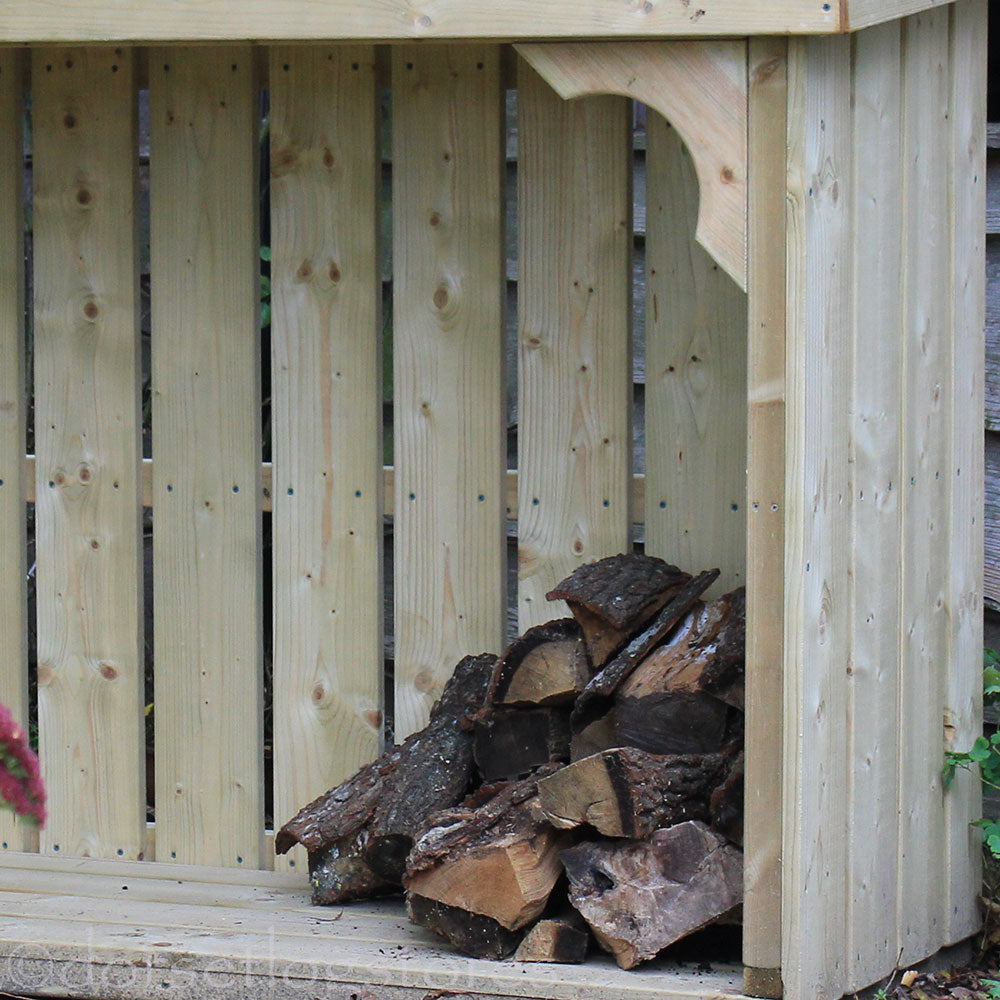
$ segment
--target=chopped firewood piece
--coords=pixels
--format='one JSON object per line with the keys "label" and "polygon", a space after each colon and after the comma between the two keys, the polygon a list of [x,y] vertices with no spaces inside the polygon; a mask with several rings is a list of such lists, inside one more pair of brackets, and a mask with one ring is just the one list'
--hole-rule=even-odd
{"label": "chopped firewood piece", "polygon": [[692,819],[708,819],[710,795],[723,779],[729,760],[722,754],[657,756],[629,747],[619,747],[574,762],[538,783],[539,804],[548,820],[562,830],[588,823],[607,837],[645,838],[657,829]]}
{"label": "chopped firewood piece", "polygon": [[585,921],[576,910],[570,910],[567,915],[539,920],[527,934],[514,955],[515,961],[528,962],[581,963],[585,960],[590,941],[590,933]]}
{"label": "chopped firewood piece", "polygon": [[607,749],[627,745],[627,741],[620,739],[617,734],[613,709],[606,714],[597,718],[578,731],[573,732],[571,739],[570,761],[576,761]]}
{"label": "chopped firewood piece", "polygon": [[565,762],[569,760],[570,735],[570,708],[495,708],[476,721],[474,741],[474,754],[477,767],[485,780],[518,778],[549,762]]}
{"label": "chopped firewood piece", "polygon": [[387,882],[370,869],[362,857],[365,834],[363,830],[360,835],[350,836],[335,841],[318,851],[308,853],[308,859],[313,905],[330,905],[358,899],[366,899],[401,891],[398,883]]}
{"label": "chopped firewood piece", "polygon": [[723,781],[713,792],[710,799],[710,814],[712,826],[733,842],[741,846],[743,841],[744,793],[744,753],[741,751],[732,758]]}
{"label": "chopped firewood piece", "polygon": [[415,843],[407,861],[404,885],[408,892],[493,919],[511,931],[523,927],[541,914],[560,873],[558,851],[567,844],[566,834],[552,828],[543,818],[537,802],[537,781],[556,770],[552,764],[528,779],[510,783],[475,810],[455,809],[442,811],[433,817],[434,824]]}
{"label": "chopped firewood piece", "polygon": [[630,968],[653,957],[670,944],[716,920],[742,901],[742,853],[702,823],[687,822],[655,831],[648,840],[587,842],[563,851],[561,857],[569,879],[571,903],[584,915],[602,948],[612,953],[621,968]]}
{"label": "chopped firewood piece", "polygon": [[641,698],[651,694],[680,693],[695,695],[708,694],[742,711],[744,699],[743,689],[745,654],[745,590],[740,588],[707,604],[697,601],[666,641],[647,656],[620,687],[619,697]]}
{"label": "chopped firewood piece", "polygon": [[684,693],[672,694],[657,693],[637,698],[623,697],[620,691],[611,712],[617,744],[635,746],[652,753],[665,754],[708,753],[719,751],[726,742],[729,709],[726,705],[708,695]]}
{"label": "chopped firewood piece", "polygon": [[687,612],[698,598],[718,577],[719,569],[712,569],[692,578],[676,591],[641,632],[602,669],[591,680],[577,699],[573,711],[573,729],[579,730],[605,712],[608,700],[642,660],[664,639]]}
{"label": "chopped firewood piece", "polygon": [[410,920],[449,940],[456,948],[465,954],[478,958],[500,960],[511,954],[518,946],[523,932],[509,930],[490,918],[411,893],[407,897],[407,909]]}
{"label": "chopped firewood piece", "polygon": [[543,705],[569,703],[582,691],[592,674],[580,626],[573,618],[554,620],[531,628],[508,647],[496,668],[491,699],[495,704],[518,705]]}
{"label": "chopped firewood piece", "polygon": [[582,627],[593,667],[598,670],[633,635],[690,579],[690,575],[658,558],[639,554],[620,554],[579,567],[546,595],[549,600],[566,599],[574,616]]}
{"label": "chopped firewood piece", "polygon": [[283,854],[298,842],[315,854],[331,844],[354,838],[364,853],[364,862],[376,875],[397,885],[401,882],[406,856],[414,838],[423,828],[430,813],[454,805],[465,793],[474,774],[470,718],[482,709],[497,658],[490,653],[462,659],[433,709],[428,726],[358,771],[355,775],[307,805],[276,834],[275,851]]}

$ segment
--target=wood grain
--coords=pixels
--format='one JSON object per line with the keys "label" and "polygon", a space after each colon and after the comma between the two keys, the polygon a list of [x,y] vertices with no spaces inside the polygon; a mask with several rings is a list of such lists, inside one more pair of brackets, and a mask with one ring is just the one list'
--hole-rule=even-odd
{"label": "wood grain", "polygon": [[712,42],[673,42],[589,43],[515,46],[520,54],[564,100],[613,93],[640,100],[663,115],[679,133],[691,156],[698,181],[698,197],[694,202],[697,239],[742,290],[746,288],[746,101],[747,97],[746,44],[741,41],[716,41]]}
{"label": "wood grain", "polygon": [[[0,632],[5,638],[6,653],[0,661],[0,701],[22,725],[27,723],[29,706],[28,687],[28,629],[26,595],[26,525],[24,497],[25,401],[23,188],[23,55],[12,48],[0,48],[0,563],[6,570],[0,577]],[[27,829],[7,809],[0,812],[0,852],[28,849]]]}
{"label": "wood grain", "polygon": [[[950,47],[951,91],[949,118],[951,128],[949,214],[951,222],[951,292],[953,399],[950,482],[952,545],[950,583],[951,664],[945,691],[945,743],[956,748],[968,748],[982,731],[983,560],[983,450],[980,432],[984,382],[984,236],[978,222],[982,217],[984,195],[987,44],[987,3],[983,0],[963,0],[951,9]],[[981,921],[976,899],[982,883],[980,834],[968,825],[982,814],[982,788],[972,774],[960,774],[946,797],[946,838],[943,846],[947,876],[943,902],[944,944],[956,942],[978,931]]]}
{"label": "wood grain", "polygon": [[903,25],[903,139],[901,165],[905,195],[903,231],[906,265],[902,282],[903,330],[902,480],[893,487],[901,491],[900,742],[898,949],[905,964],[932,954],[942,943],[939,913],[926,905],[926,899],[941,899],[946,890],[941,854],[945,836],[944,815],[939,796],[942,747],[936,736],[941,730],[946,678],[950,668],[949,633],[950,496],[952,379],[950,273],[940,249],[950,245],[949,216],[950,144],[940,139],[949,134],[948,11],[944,9],[910,19]]}
{"label": "wood grain", "polygon": [[563,102],[523,59],[518,64],[519,106],[519,440],[519,629],[567,614],[561,602],[546,602],[544,594],[581,563],[628,550],[631,519],[628,491],[631,458],[630,221],[629,103],[618,97],[597,97]]}
{"label": "wood grain", "polygon": [[786,993],[793,997],[830,998],[843,995],[845,982],[845,869],[848,849],[842,821],[847,807],[847,762],[845,758],[846,676],[851,631],[848,580],[851,520],[848,457],[851,368],[851,192],[850,39],[846,38],[789,41],[787,260],[788,277],[786,383],[787,394],[784,652],[784,727],[782,969]]}
{"label": "wood grain", "polygon": [[260,522],[258,500],[261,449],[259,380],[257,180],[258,132],[252,53],[248,47],[163,49],[150,51],[152,340],[154,453],[155,679],[157,853],[163,859],[231,866],[262,864],[263,802]]}
{"label": "wood grain", "polygon": [[[276,824],[378,755],[382,726],[382,603],[380,287],[377,271],[377,164],[375,67],[372,47],[296,47],[270,51],[272,392],[274,643],[274,788]],[[306,853],[298,849],[275,863],[303,867]]]}
{"label": "wood grain", "polygon": [[647,224],[646,247],[647,292],[645,429],[646,443],[645,551],[691,571],[718,567],[722,573],[706,596],[713,597],[743,585],[746,578],[747,351],[747,296],[693,237],[699,199],[699,181],[679,133],[656,113],[647,117]]}
{"label": "wood grain", "polygon": [[900,661],[897,627],[900,611],[900,495],[902,434],[899,415],[903,397],[900,286],[902,271],[903,192],[898,179],[902,153],[901,114],[900,24],[892,23],[860,32],[855,38],[852,205],[855,224],[853,343],[851,347],[854,383],[851,438],[853,539],[851,577],[852,605],[852,648],[848,671],[848,732],[850,768],[849,829],[865,833],[852,839],[848,860],[847,929],[848,990],[866,987],[884,974],[888,959],[895,959],[895,908],[900,874],[897,869],[899,770],[898,761]]}
{"label": "wood grain", "polygon": [[775,996],[781,989],[781,933],[782,745],[774,734],[782,731],[785,483],[785,251],[785,154],[787,103],[787,42],[779,39],[749,42],[749,158],[754,167],[750,175],[748,214],[747,416],[746,539],[747,595],[746,618],[746,752],[744,833],[744,964],[748,969],[743,989],[752,995]]}
{"label": "wood grain", "polygon": [[504,331],[502,90],[498,47],[480,46],[393,49],[393,163],[395,551],[395,733],[398,740],[425,725],[429,710],[458,661],[467,653],[500,652],[504,642],[505,572],[503,475],[505,468],[503,346]]}
{"label": "wood grain", "polygon": [[132,58],[109,49],[36,49],[32,62],[35,435],[39,722],[39,750],[50,799],[50,818],[42,836],[42,850],[74,855],[138,857],[142,853],[145,824],[142,599],[139,474],[140,463],[138,281],[134,232],[138,152]]}

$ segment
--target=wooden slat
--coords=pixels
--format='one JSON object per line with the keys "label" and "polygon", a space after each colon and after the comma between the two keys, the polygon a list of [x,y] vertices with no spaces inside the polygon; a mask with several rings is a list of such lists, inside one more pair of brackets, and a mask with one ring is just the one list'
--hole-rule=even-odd
{"label": "wooden slat", "polygon": [[[619,0],[567,0],[557,5],[540,6],[525,0],[482,0],[476,4],[444,0],[416,7],[405,0],[385,0],[376,5],[362,0],[341,0],[320,4],[307,0],[216,0],[212,3],[182,0],[166,5],[156,0],[132,0],[125,18],[118,0],[50,0],[46,3],[11,4],[0,24],[0,41],[30,42],[40,40],[67,41],[105,40],[122,41],[238,41],[250,38],[282,40],[384,40],[589,37],[599,39],[607,36],[726,35],[816,32],[837,32],[846,20],[847,2],[824,4],[809,0],[701,0],[697,10],[682,4],[622,5]],[[932,0],[895,0],[896,16],[925,8]]]}
{"label": "wooden slat", "polygon": [[[6,705],[16,719],[26,726],[28,717],[28,630],[26,596],[26,547],[23,452],[25,444],[24,297],[22,82],[23,61],[18,51],[0,47],[0,565],[6,568],[0,576],[0,629],[7,650],[0,662],[0,703]],[[4,809],[0,813],[0,852],[28,849],[27,828]]]}
{"label": "wooden slat", "polygon": [[[953,371],[952,464],[948,471],[952,534],[950,588],[951,655],[945,695],[945,736],[957,750],[969,747],[981,731],[982,702],[981,697],[983,557],[983,452],[980,430],[983,409],[984,239],[980,225],[984,195],[987,41],[987,3],[983,0],[962,0],[952,8],[950,65],[952,74],[950,108],[951,142],[951,314],[953,333],[951,366]],[[968,773],[960,775],[945,799],[947,835],[943,847],[946,882],[943,909],[945,944],[958,941],[977,931],[981,922],[976,902],[981,883],[981,836],[968,824],[981,815],[981,785]]]}
{"label": "wooden slat", "polygon": [[848,0],[841,29],[852,31],[906,17],[924,10],[948,4],[952,0]]}
{"label": "wooden slat", "polygon": [[749,158],[753,168],[749,175],[748,232],[747,416],[746,543],[747,586],[746,671],[746,760],[744,830],[744,991],[756,996],[780,994],[781,928],[782,745],[774,735],[782,731],[785,474],[785,159],[787,92],[787,42],[776,40],[752,40],[749,47]]}
{"label": "wooden slat", "polygon": [[519,355],[519,627],[523,629],[566,613],[562,602],[546,603],[545,593],[579,564],[629,549],[630,518],[628,487],[631,459],[630,254],[630,104],[620,97],[592,97],[564,103],[524,60],[519,60]]}
{"label": "wooden slat", "polygon": [[[274,809],[277,824],[378,754],[382,725],[381,436],[379,284],[377,269],[377,143],[374,50],[370,47],[296,47],[272,49],[270,56],[272,371],[273,541],[274,619]],[[281,862],[303,865],[306,853],[299,849]]]}
{"label": "wooden slat", "polygon": [[692,160],[678,132],[655,112],[647,116],[647,227],[646,250],[647,293],[645,430],[646,462],[645,550],[690,571],[718,567],[722,572],[709,595],[721,594],[744,584],[746,559],[747,375],[747,296],[694,238],[700,191]]}
{"label": "wooden slat", "polygon": [[901,165],[905,194],[903,236],[905,267],[901,292],[903,303],[903,460],[899,502],[901,506],[900,709],[900,763],[898,942],[903,964],[928,956],[944,942],[938,907],[928,907],[927,899],[941,900],[947,888],[941,854],[945,839],[944,814],[939,796],[942,744],[939,737],[949,660],[947,603],[950,561],[951,371],[948,183],[950,179],[950,143],[941,139],[949,134],[948,10],[941,10],[908,20],[903,27],[903,141]]}
{"label": "wooden slat", "polygon": [[856,36],[853,139],[855,148],[851,196],[855,221],[854,275],[852,449],[853,480],[852,649],[848,669],[848,718],[850,801],[846,827],[853,832],[848,857],[847,990],[865,987],[883,975],[896,959],[895,907],[897,894],[899,689],[900,508],[902,367],[900,286],[902,261],[903,193],[898,179],[901,150],[900,26],[897,22],[863,31]]}
{"label": "wooden slat", "polygon": [[786,381],[787,391],[784,652],[784,723],[782,956],[784,984],[789,997],[840,997],[845,983],[845,899],[847,762],[845,758],[846,676],[851,630],[848,582],[851,519],[848,454],[851,371],[851,202],[850,39],[792,40],[789,47],[787,260],[788,276]]}
{"label": "wooden slat", "polygon": [[480,45],[442,48],[398,48],[393,50],[393,175],[395,519],[395,733],[399,739],[425,724],[430,707],[459,659],[470,652],[500,651],[504,640],[503,474],[505,463],[503,351],[504,320],[502,91],[498,47]]}
{"label": "wooden slat", "polygon": [[36,523],[40,755],[50,803],[50,820],[42,836],[42,850],[73,854],[136,857],[142,852],[145,827],[145,750],[142,723],[143,663],[139,472],[140,461],[138,283],[134,234],[138,152],[132,56],[107,49],[35,49],[32,63]]}
{"label": "wooden slat", "polygon": [[154,452],[155,678],[157,855],[165,859],[231,866],[260,864],[263,827],[260,520],[257,504],[261,456],[258,340],[257,115],[252,53],[248,47],[151,50],[150,54],[152,339]]}

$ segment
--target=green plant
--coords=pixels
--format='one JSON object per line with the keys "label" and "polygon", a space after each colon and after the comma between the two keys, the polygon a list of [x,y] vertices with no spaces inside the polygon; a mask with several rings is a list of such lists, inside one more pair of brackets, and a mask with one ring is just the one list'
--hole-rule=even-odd
{"label": "green plant", "polygon": [[[1000,730],[988,737],[984,735],[979,736],[968,751],[946,751],[944,768],[942,774],[945,789],[950,786],[959,768],[972,771],[977,767],[983,784],[1000,790]],[[995,649],[985,649],[984,654],[983,685],[985,705],[994,705],[1000,702],[1000,655]],[[981,818],[973,824],[982,830],[985,845],[995,859],[1000,860],[1000,818]]]}

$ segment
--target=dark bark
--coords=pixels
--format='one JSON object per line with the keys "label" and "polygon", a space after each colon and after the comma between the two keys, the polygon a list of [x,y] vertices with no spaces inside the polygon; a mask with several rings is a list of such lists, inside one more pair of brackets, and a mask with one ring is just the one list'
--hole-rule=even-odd
{"label": "dark bark", "polygon": [[710,798],[725,776],[730,759],[721,754],[658,756],[628,747],[620,747],[602,752],[575,762],[538,782],[539,803],[547,819],[556,827],[567,829],[587,823],[607,837],[648,838],[656,829],[693,819],[708,819]]}
{"label": "dark bark", "polygon": [[337,840],[317,851],[309,852],[308,859],[313,905],[329,905],[359,899],[365,899],[400,892],[400,886],[383,879],[370,869],[362,857],[366,833],[362,830],[356,835]]}
{"label": "dark bark", "polygon": [[523,931],[511,931],[490,918],[411,893],[407,898],[407,909],[410,920],[444,937],[463,953],[478,958],[500,960],[514,952],[522,938]]}
{"label": "dark bark", "polygon": [[744,796],[744,754],[742,750],[732,758],[724,780],[713,792],[710,801],[710,816],[712,826],[734,843],[743,846]]}
{"label": "dark bark", "polygon": [[582,843],[560,854],[569,879],[571,903],[584,915],[602,948],[612,953],[621,968],[630,968],[653,957],[670,944],[718,919],[742,901],[742,853],[702,823],[688,822],[656,831],[646,841],[603,841]]}
{"label": "dark bark", "polygon": [[510,708],[494,708],[475,723],[474,754],[479,773],[488,781],[518,778],[549,762],[567,762],[569,758],[570,736],[570,708],[541,707],[532,709]]}

